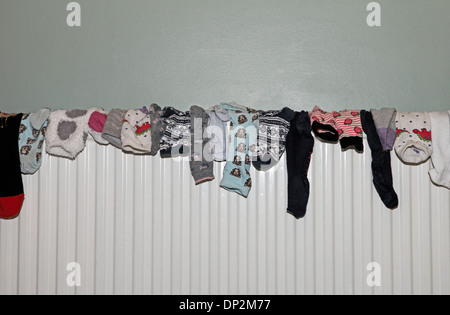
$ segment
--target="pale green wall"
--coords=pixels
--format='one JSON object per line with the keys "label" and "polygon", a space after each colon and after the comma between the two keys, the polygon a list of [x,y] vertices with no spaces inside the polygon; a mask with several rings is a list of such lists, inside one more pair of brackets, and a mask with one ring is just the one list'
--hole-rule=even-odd
{"label": "pale green wall", "polygon": [[226,101],[232,101],[262,109],[286,107],[310,110],[315,104],[327,109],[396,107],[405,111],[428,111],[450,109],[450,0],[380,0],[382,11],[382,27],[370,28],[366,23],[368,0],[94,0],[79,0],[82,10],[82,27],[70,29],[66,24],[68,0],[0,0],[0,111],[34,111],[42,107],[59,108],[119,107],[127,109],[156,102],[163,106],[171,105],[185,110],[195,103],[205,107]]}

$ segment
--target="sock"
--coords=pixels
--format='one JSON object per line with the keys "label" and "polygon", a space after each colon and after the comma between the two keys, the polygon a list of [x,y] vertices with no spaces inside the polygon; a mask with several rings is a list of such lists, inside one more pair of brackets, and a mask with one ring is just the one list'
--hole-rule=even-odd
{"label": "sock", "polygon": [[0,182],[0,219],[11,219],[18,216],[22,207],[25,196],[24,191],[21,172],[21,168],[19,152],[19,130],[23,115],[20,114],[15,116],[5,117],[0,117],[0,143],[2,144],[2,148],[0,156],[0,164],[2,167],[2,179]]}
{"label": "sock", "polygon": [[436,185],[445,187],[450,189],[450,111],[446,112],[437,112],[429,113],[433,138],[433,152],[431,156],[432,167],[430,169],[429,174],[431,179]]}
{"label": "sock", "polygon": [[212,155],[208,152],[207,148],[209,140],[208,138],[204,137],[204,132],[207,128],[209,117],[203,108],[196,106],[192,106],[190,110],[191,118],[191,158],[190,163],[191,173],[194,179],[196,185],[211,181],[215,179],[213,172],[214,170],[213,159]]}
{"label": "sock", "polygon": [[163,158],[185,157],[190,155],[191,139],[190,128],[191,122],[190,113],[189,111],[185,112],[180,111],[172,107],[168,107],[163,110],[162,117],[167,125],[160,144],[160,156]]}
{"label": "sock", "polygon": [[333,112],[333,116],[335,120],[335,125],[337,129],[339,135],[339,139],[342,149],[345,150],[352,147],[358,152],[364,152],[363,141],[363,131],[361,123],[360,114],[360,110],[344,110],[339,112]]}
{"label": "sock", "polygon": [[210,118],[208,123],[207,132],[209,139],[210,137],[211,154],[213,155],[214,161],[221,162],[226,161],[227,159],[228,140],[227,139],[227,122],[231,121],[227,110],[222,108],[219,104],[210,108],[206,111]]}
{"label": "sock", "polygon": [[122,149],[121,135],[122,129],[123,121],[127,112],[126,110],[116,109],[112,109],[108,114],[102,133],[102,137],[107,140],[110,144],[119,149]]}
{"label": "sock", "polygon": [[150,154],[154,156],[157,154],[160,149],[160,143],[166,129],[166,125],[163,119],[161,119],[162,111],[161,107],[156,104],[152,104],[149,109],[150,118],[151,124],[151,133],[152,145]]}
{"label": "sock", "polygon": [[291,214],[297,219],[301,219],[306,215],[310,192],[310,184],[308,178],[308,172],[310,164],[311,156],[313,152],[314,144],[314,138],[311,133],[311,124],[309,116],[307,112],[302,111],[296,113],[294,118],[291,122],[291,126],[286,141],[287,166],[288,174],[288,203],[287,212]]}
{"label": "sock", "polygon": [[260,112],[259,121],[259,127],[257,143],[258,143],[258,149],[256,158],[253,162],[253,166],[260,171],[267,171],[274,167],[278,163],[285,151],[286,143],[286,138],[290,128],[290,123],[296,113],[287,107],[280,111],[268,111]]}
{"label": "sock", "polygon": [[50,113],[50,109],[43,109],[35,113],[23,115],[21,124],[19,128],[19,144],[20,154],[21,170],[22,174],[33,174],[37,172],[41,166],[42,160],[42,154],[45,137],[45,133],[47,129],[48,119]]}
{"label": "sock", "polygon": [[52,112],[49,117],[46,135],[46,150],[48,154],[73,160],[84,150],[89,132],[89,127],[88,122],[93,112],[98,109],[91,109],[89,110],[74,110],[70,111],[60,110]]}
{"label": "sock", "polygon": [[338,142],[339,138],[339,134],[337,130],[335,119],[333,113],[329,113],[324,111],[317,106],[316,106],[310,114],[310,120],[312,124],[312,130],[317,138],[322,141],[329,142]]}
{"label": "sock", "polygon": [[241,106],[237,106],[230,104],[222,104],[223,108],[228,110],[230,115],[231,123],[228,156],[220,186],[229,191],[234,192],[247,198],[252,186],[252,180],[249,172],[253,156],[256,152],[258,128],[258,120],[259,116],[257,112],[251,109],[245,109]]}
{"label": "sock", "polygon": [[122,145],[122,151],[137,154],[149,154],[151,150],[152,144],[151,134],[150,131],[151,127],[150,120],[150,116],[146,106],[141,109],[135,110],[129,110],[125,116],[123,121],[121,137]]}
{"label": "sock", "polygon": [[373,183],[384,205],[389,209],[394,209],[398,207],[399,201],[393,186],[393,180],[391,164],[391,152],[389,151],[383,150],[382,144],[379,138],[373,118],[371,113],[363,110],[361,113],[362,126],[367,136],[368,143],[372,153],[372,163]]}
{"label": "sock", "polygon": [[407,164],[417,165],[426,162],[430,157],[433,151],[432,144],[431,124],[428,113],[406,113],[398,112],[396,122],[397,134],[395,144],[395,150],[400,160]]}
{"label": "sock", "polygon": [[99,110],[92,113],[90,118],[88,124],[90,128],[89,133],[94,140],[95,141],[99,144],[103,145],[107,145],[110,143],[106,139],[102,137],[102,133],[107,120],[108,114],[107,112],[102,109]]}
{"label": "sock", "polygon": [[393,108],[385,108],[380,110],[376,110],[372,109],[371,111],[380,140],[382,144],[383,150],[388,151],[392,151],[393,149],[396,137],[396,120],[397,110]]}

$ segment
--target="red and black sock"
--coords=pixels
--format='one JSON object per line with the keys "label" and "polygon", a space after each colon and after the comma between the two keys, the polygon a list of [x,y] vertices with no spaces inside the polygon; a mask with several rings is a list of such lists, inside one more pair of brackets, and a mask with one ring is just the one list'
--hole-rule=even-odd
{"label": "red and black sock", "polygon": [[21,210],[24,199],[24,191],[22,179],[18,141],[19,135],[19,130],[22,119],[22,114],[19,115],[0,118],[0,143],[1,147],[0,160],[0,164],[2,168],[2,174],[0,184],[0,219],[11,219],[17,217]]}

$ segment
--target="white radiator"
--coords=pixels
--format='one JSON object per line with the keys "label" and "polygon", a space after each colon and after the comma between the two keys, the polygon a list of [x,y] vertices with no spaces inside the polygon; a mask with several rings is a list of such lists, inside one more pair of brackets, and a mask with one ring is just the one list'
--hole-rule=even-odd
{"label": "white radiator", "polygon": [[[339,146],[316,142],[310,171],[311,195],[306,219],[298,221],[286,212],[286,170],[284,157],[279,168],[268,173],[251,172],[254,182],[250,197],[246,199],[219,188],[223,165],[215,164],[216,181],[196,187],[190,174],[188,162],[127,155],[111,147],[104,148],[88,140],[87,148],[75,162],[46,155],[40,173],[24,178],[26,201],[18,220],[0,221],[0,294],[316,294],[450,294],[450,191],[432,185],[427,174],[428,164],[417,167],[404,166],[393,156],[393,171],[396,190],[400,198],[400,208],[393,212],[384,208],[372,184],[370,148],[363,156],[351,151],[341,153]],[[366,268],[371,261],[380,265],[381,286],[371,287],[367,281],[371,271]],[[66,281],[74,274],[66,267],[73,262],[79,263],[80,287]]]}

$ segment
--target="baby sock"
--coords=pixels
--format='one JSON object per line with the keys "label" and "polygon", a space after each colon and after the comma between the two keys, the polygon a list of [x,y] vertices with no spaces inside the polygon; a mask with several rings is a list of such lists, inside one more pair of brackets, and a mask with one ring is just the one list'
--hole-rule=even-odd
{"label": "baby sock", "polygon": [[95,141],[99,144],[103,145],[107,145],[110,143],[106,139],[102,137],[102,133],[107,120],[108,114],[107,112],[102,109],[99,110],[92,113],[90,118],[88,124],[90,128],[89,133],[94,140]]}
{"label": "baby sock", "polygon": [[74,110],[70,111],[60,110],[52,112],[49,117],[46,135],[46,150],[48,154],[71,159],[73,160],[84,150],[89,130],[88,122],[93,112],[98,109],[91,109],[89,110]]}
{"label": "baby sock", "polygon": [[382,201],[387,208],[394,209],[398,207],[398,197],[393,186],[393,180],[391,164],[391,152],[389,151],[383,150],[382,144],[379,138],[373,118],[372,113],[362,110],[361,115],[362,125],[365,133],[366,133],[368,142],[372,153],[372,165],[373,183]]}
{"label": "baby sock", "polygon": [[0,164],[2,167],[2,179],[0,182],[0,219],[11,219],[18,216],[22,207],[24,199],[24,191],[21,172],[21,166],[19,152],[19,127],[20,127],[23,115],[19,113],[19,115],[0,118],[0,141],[2,144],[2,150],[0,156]]}
{"label": "baby sock", "polygon": [[164,119],[167,126],[161,141],[160,150],[160,154],[162,158],[172,158],[182,156],[182,157],[189,156],[191,147],[190,143],[191,139],[190,128],[191,123],[190,112],[182,112],[172,107],[168,107],[163,110],[162,118]]}
{"label": "baby sock", "polygon": [[112,109],[108,114],[102,133],[102,137],[107,140],[110,144],[119,149],[122,149],[122,145],[121,138],[123,121],[127,112],[126,110],[116,109]]}
{"label": "baby sock", "polygon": [[21,170],[22,174],[35,174],[39,169],[42,162],[42,154],[45,138],[45,134],[47,127],[47,121],[50,114],[50,109],[43,109],[35,113],[23,115],[21,124],[19,130],[19,144],[20,154]]}
{"label": "baby sock", "polygon": [[229,111],[231,122],[228,156],[221,183],[221,187],[231,192],[235,192],[244,197],[248,197],[250,191],[252,186],[252,182],[249,170],[251,166],[252,157],[256,152],[258,128],[258,112],[250,109],[246,109],[229,104],[222,104],[223,108]]}
{"label": "baby sock", "polygon": [[227,139],[227,123],[231,120],[228,111],[221,106],[217,105],[212,107],[206,111],[210,118],[208,123],[207,132],[208,136],[210,139],[211,152],[215,161],[220,162],[226,161],[227,157],[228,140]]}
{"label": "baby sock", "polygon": [[166,125],[163,119],[161,119],[162,111],[161,107],[156,104],[152,104],[149,109],[151,128],[151,133],[152,145],[150,154],[154,156],[157,154],[160,149],[160,143],[166,129]]}
{"label": "baby sock", "polygon": [[143,154],[150,153],[152,145],[151,135],[150,131],[151,127],[150,120],[150,116],[148,111],[146,107],[141,108],[143,109],[137,110],[129,110],[125,116],[123,121],[121,138],[123,151],[126,152],[138,154]]}
{"label": "baby sock", "polygon": [[294,111],[286,107],[280,111],[269,111],[261,112],[259,118],[259,128],[257,141],[258,145],[257,157],[253,162],[253,166],[260,171],[267,171],[274,167],[278,163],[285,151],[286,145],[286,138],[290,128],[290,123],[295,115]]}
{"label": "baby sock", "polygon": [[364,151],[363,142],[363,132],[360,115],[360,110],[345,110],[338,112],[333,112],[333,116],[335,120],[335,124],[338,131],[340,144],[342,149],[345,150],[353,146],[355,150],[362,153]]}
{"label": "baby sock", "polygon": [[214,171],[213,158],[208,149],[209,138],[204,137],[204,132],[207,128],[209,117],[203,108],[196,106],[192,106],[190,110],[191,120],[191,155],[190,163],[191,173],[194,179],[196,185],[198,185],[215,179],[213,172]]}
{"label": "baby sock", "polygon": [[311,133],[311,125],[310,118],[307,112],[302,111],[296,113],[294,118],[291,122],[291,126],[286,141],[287,168],[288,178],[288,201],[287,212],[291,214],[297,219],[301,219],[306,215],[310,192],[310,184],[308,178],[308,173],[314,146],[314,138]]}
{"label": "baby sock", "polygon": [[450,189],[450,111],[446,112],[437,112],[429,113],[433,138],[433,152],[431,156],[432,167],[430,169],[429,174],[433,182],[437,185]]}
{"label": "baby sock", "polygon": [[416,165],[427,161],[430,157],[433,151],[432,144],[431,124],[428,113],[406,113],[398,112],[397,115],[396,124],[397,132],[395,144],[395,150],[398,156],[404,163]]}
{"label": "baby sock", "polygon": [[312,124],[312,130],[317,138],[323,141],[328,142],[337,142],[339,139],[339,134],[336,125],[335,118],[332,113],[325,112],[317,106],[316,106],[310,114],[310,120]]}
{"label": "baby sock", "polygon": [[396,135],[396,117],[397,111],[393,108],[389,108],[387,109],[376,110],[372,109],[371,111],[380,140],[382,144],[383,150],[392,151],[394,146]]}

